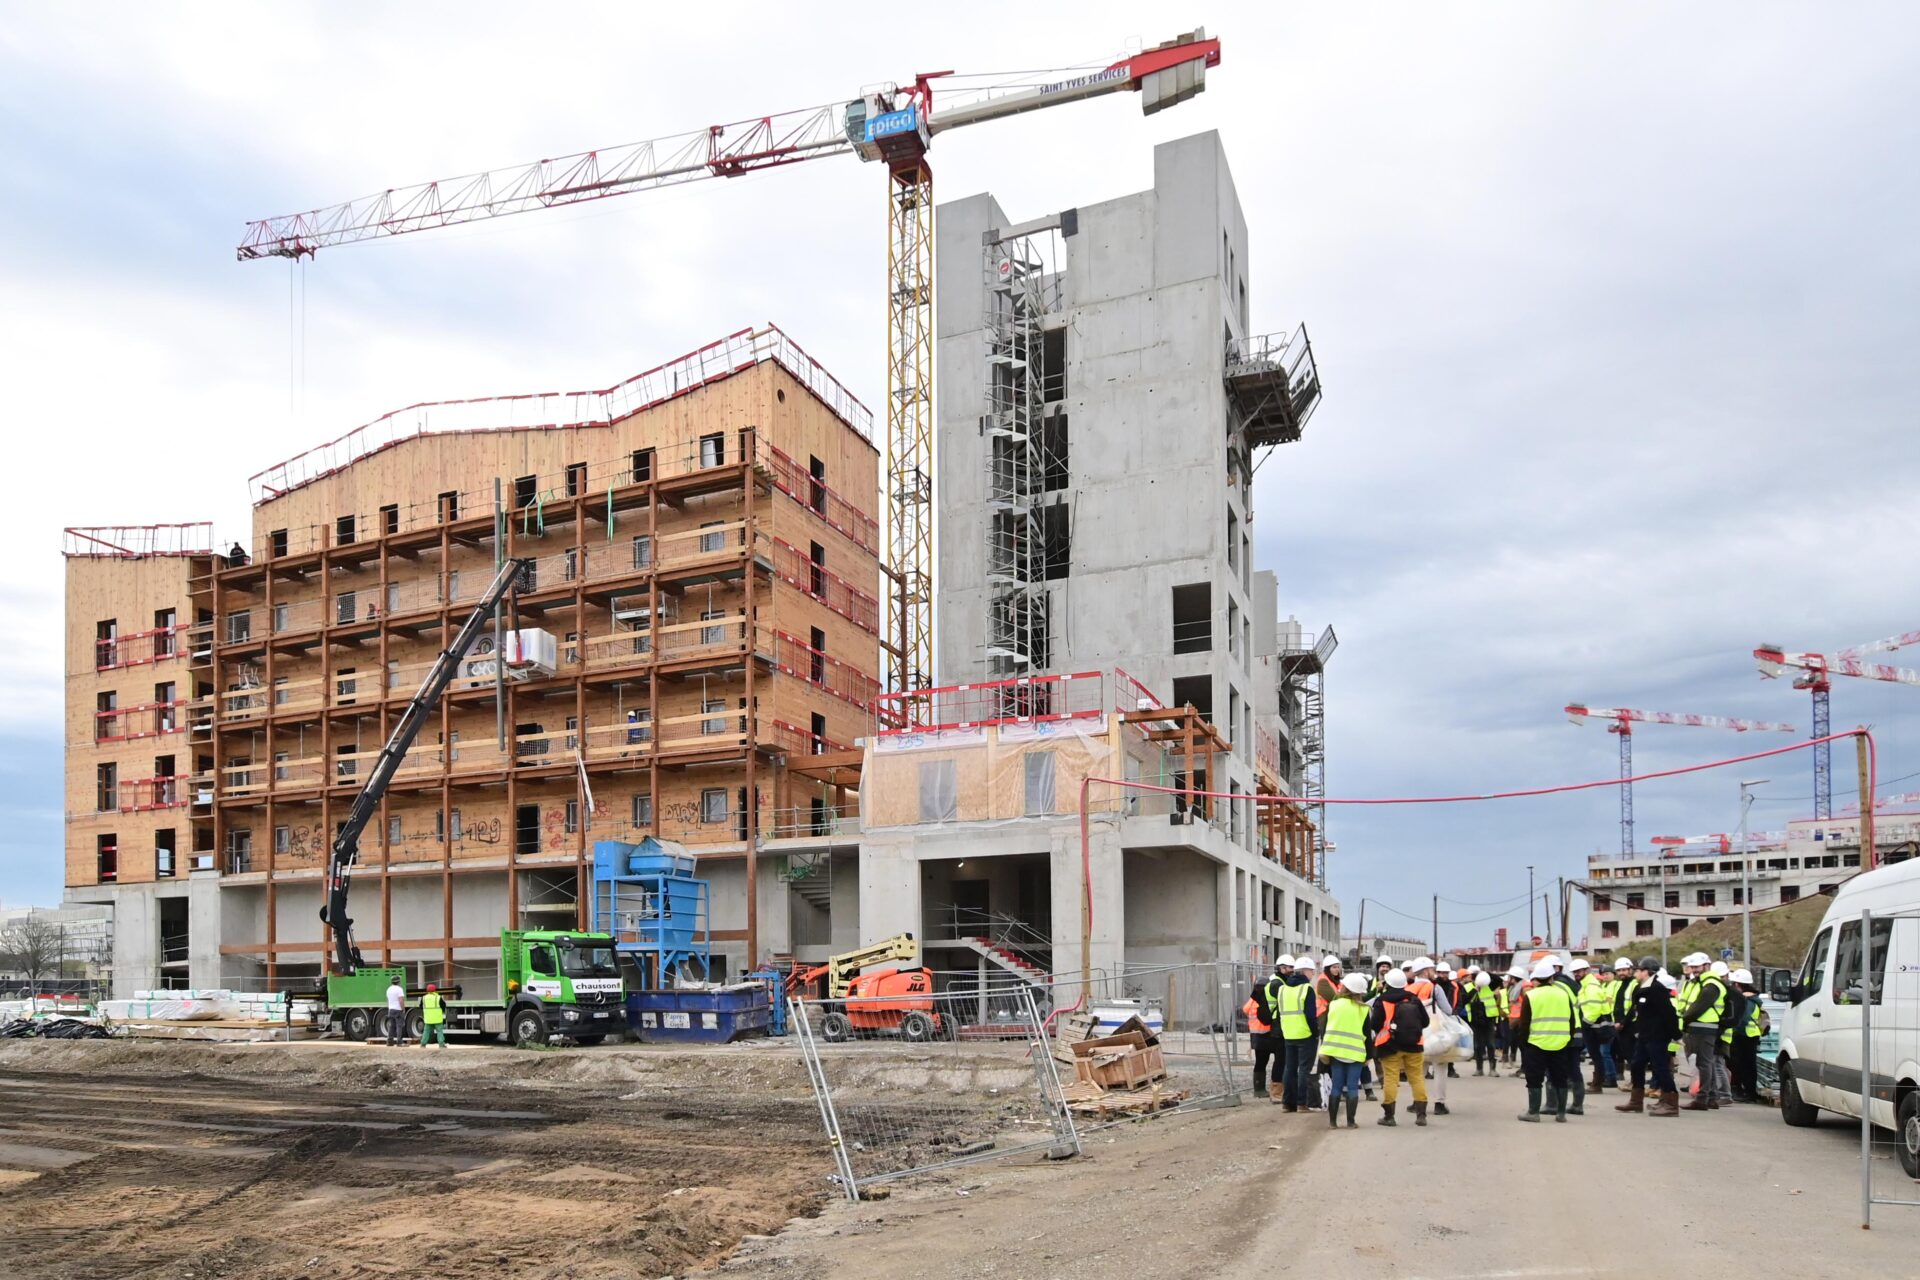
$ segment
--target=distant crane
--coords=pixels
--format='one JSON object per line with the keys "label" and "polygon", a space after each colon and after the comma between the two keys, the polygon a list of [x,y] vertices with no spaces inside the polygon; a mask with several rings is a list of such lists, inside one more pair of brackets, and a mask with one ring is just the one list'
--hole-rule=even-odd
{"label": "distant crane", "polygon": [[[1876,798],[1873,806],[1875,810],[1888,809],[1903,805],[1920,803],[1920,792],[1898,793]],[[1837,812],[1841,815],[1858,815],[1860,805],[1856,802],[1841,807]]]}
{"label": "distant crane", "polygon": [[1830,677],[1835,674],[1899,683],[1920,684],[1920,671],[1860,661],[1861,655],[1895,650],[1920,643],[1920,631],[1909,632],[1841,650],[1830,656],[1814,653],[1789,652],[1776,645],[1764,645],[1752,651],[1764,679],[1779,678],[1789,666],[1797,671],[1792,687],[1812,692],[1812,737],[1817,741],[1813,751],[1815,819],[1831,818],[1831,743],[1819,740],[1830,736]]}
{"label": "distant crane", "polygon": [[1738,732],[1759,731],[1796,732],[1798,727],[1786,723],[1757,721],[1696,714],[1646,711],[1623,708],[1596,708],[1581,704],[1569,704],[1563,709],[1575,725],[1584,724],[1589,718],[1612,721],[1607,730],[1620,738],[1620,764],[1622,783],[1620,789],[1621,853],[1626,856],[1634,854],[1632,787],[1629,779],[1633,776],[1631,740],[1634,722],[1727,729]]}
{"label": "distant crane", "polygon": [[[948,70],[920,74],[907,86],[889,84],[848,101],[755,117],[671,136],[384,191],[328,207],[250,222],[236,253],[240,260],[311,257],[318,249],[717,178],[731,178],[840,154],[885,163],[888,196],[886,500],[886,569],[894,581],[890,685],[897,691],[933,685],[934,204],[928,152],[936,135],[954,129],[1119,92],[1138,92],[1145,115],[1177,105],[1204,91],[1206,69],[1220,64],[1221,43],[1197,30],[1111,63],[1052,71],[1010,72],[984,88]],[[934,81],[941,81],[941,109],[934,110]]]}

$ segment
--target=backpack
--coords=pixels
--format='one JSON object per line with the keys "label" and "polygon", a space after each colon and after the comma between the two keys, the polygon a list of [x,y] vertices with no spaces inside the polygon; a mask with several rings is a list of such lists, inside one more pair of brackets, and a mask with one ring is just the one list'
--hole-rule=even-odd
{"label": "backpack", "polygon": [[1395,1052],[1417,1052],[1421,1050],[1424,1030],[1427,1024],[1427,1017],[1420,1001],[1410,996],[1393,1004],[1389,1047]]}

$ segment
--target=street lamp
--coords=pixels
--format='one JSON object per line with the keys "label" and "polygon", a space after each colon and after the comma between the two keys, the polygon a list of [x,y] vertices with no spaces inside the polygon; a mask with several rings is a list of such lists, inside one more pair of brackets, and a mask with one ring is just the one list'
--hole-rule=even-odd
{"label": "street lamp", "polygon": [[1534,910],[1535,897],[1534,892],[1534,864],[1528,864],[1527,868],[1529,876],[1529,929],[1528,933],[1530,941],[1536,934]]}
{"label": "street lamp", "polygon": [[1753,800],[1751,788],[1768,783],[1768,779],[1741,780],[1740,840],[1742,895],[1742,967],[1752,970],[1751,943],[1752,890],[1750,876],[1750,857],[1748,845],[1749,811]]}

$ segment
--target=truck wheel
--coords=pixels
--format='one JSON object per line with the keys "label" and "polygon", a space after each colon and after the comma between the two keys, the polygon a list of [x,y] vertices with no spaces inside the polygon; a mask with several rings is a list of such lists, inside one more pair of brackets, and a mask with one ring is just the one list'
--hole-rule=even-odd
{"label": "truck wheel", "polygon": [[850,1038],[852,1029],[849,1019],[843,1014],[831,1011],[823,1016],[820,1023],[820,1033],[823,1039],[831,1043],[842,1043]]}
{"label": "truck wheel", "polygon": [[1898,1134],[1898,1153],[1903,1170],[1911,1179],[1920,1180],[1920,1090],[1909,1087],[1901,1094],[1896,1111]]}
{"label": "truck wheel", "polygon": [[1778,1061],[1778,1071],[1782,1118],[1787,1125],[1794,1127],[1811,1127],[1817,1122],[1818,1109],[1802,1100],[1793,1072],[1791,1060],[1783,1056]]}
{"label": "truck wheel", "polygon": [[409,1011],[405,1025],[405,1035],[410,1043],[419,1044],[423,1040],[425,1025],[423,1012],[417,1008]]}
{"label": "truck wheel", "polygon": [[549,1033],[545,1018],[537,1008],[526,1008],[514,1014],[510,1024],[510,1041],[516,1046],[544,1046],[548,1043]]}
{"label": "truck wheel", "polygon": [[367,1010],[355,1008],[342,1011],[342,1034],[348,1042],[365,1042],[369,1037],[372,1025],[371,1013]]}
{"label": "truck wheel", "polygon": [[910,1042],[924,1042],[932,1039],[934,1034],[934,1024],[928,1015],[919,1011],[908,1011],[901,1019],[900,1030],[903,1039]]}

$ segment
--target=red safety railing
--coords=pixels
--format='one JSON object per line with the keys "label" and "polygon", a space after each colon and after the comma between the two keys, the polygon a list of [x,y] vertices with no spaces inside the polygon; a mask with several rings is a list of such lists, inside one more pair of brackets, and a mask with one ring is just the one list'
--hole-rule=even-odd
{"label": "red safety railing", "polygon": [[159,809],[184,807],[188,801],[190,775],[173,775],[121,780],[118,784],[118,810],[123,813],[142,812]]}
{"label": "red safety railing", "polygon": [[149,664],[183,655],[186,646],[181,636],[192,627],[185,623],[95,641],[96,671]]}
{"label": "red safety railing", "polygon": [[832,611],[846,618],[870,633],[878,635],[879,611],[878,600],[822,566],[814,564],[806,552],[777,537],[770,539],[773,549],[773,572],[784,581],[812,596]]}
{"label": "red safety railing", "polygon": [[1122,668],[1116,667],[1113,672],[1116,709],[1123,712],[1163,708],[1165,703]]}
{"label": "red safety railing", "polygon": [[874,700],[881,735],[1105,717],[1113,707],[1106,690],[1106,674],[1099,671],[1079,672],[930,688],[881,695]]}
{"label": "red safety railing", "polygon": [[213,553],[213,535],[211,521],[133,526],[68,527],[64,530],[63,553],[67,557],[88,558],[142,558],[158,556],[204,556]]}
{"label": "red safety railing", "polygon": [[791,754],[810,755],[847,751],[852,749],[849,745],[774,718],[771,722],[773,731],[772,736],[773,743]]}
{"label": "red safety railing", "polygon": [[773,648],[773,665],[784,674],[803,680],[868,711],[872,711],[882,688],[877,681],[859,670],[812,647],[804,640],[783,631],[776,630],[772,632]]}
{"label": "red safety railing", "polygon": [[774,446],[766,445],[762,461],[770,473],[775,488],[814,513],[830,527],[842,533],[866,551],[875,552],[878,544],[878,526],[874,518],[849,502],[822,481],[815,479],[808,469]]}
{"label": "red safety railing", "polygon": [[177,709],[187,705],[188,699],[177,699],[170,702],[157,702],[95,712],[95,741],[128,740],[183,731],[185,718]]}

